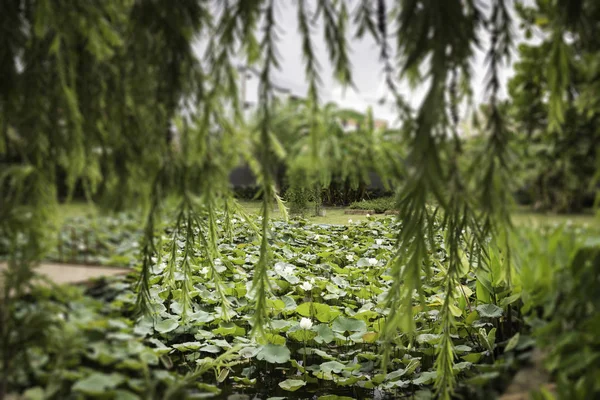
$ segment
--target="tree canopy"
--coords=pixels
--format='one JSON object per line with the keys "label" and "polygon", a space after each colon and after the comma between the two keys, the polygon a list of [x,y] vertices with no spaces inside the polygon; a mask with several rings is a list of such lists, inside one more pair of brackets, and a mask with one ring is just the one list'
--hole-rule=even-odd
{"label": "tree canopy", "polygon": [[[272,74],[279,66],[277,0],[200,1],[134,0],[77,1],[21,0],[0,3],[0,131],[0,235],[11,239],[8,286],[21,293],[32,265],[45,251],[59,174],[64,173],[71,191],[79,181],[89,194],[97,194],[113,207],[138,203],[146,208],[143,260],[138,287],[138,310],[148,313],[148,272],[156,249],[154,234],[167,195],[179,199],[176,233],[188,238],[187,249],[195,245],[189,232],[197,228],[207,260],[216,259],[215,211],[223,203],[235,207],[227,180],[228,172],[242,156],[252,163],[262,189],[261,255],[254,272],[254,333],[260,335],[267,322],[268,269],[272,263],[269,240],[269,224],[273,201],[278,201],[273,167],[282,154],[273,133],[276,128]],[[406,133],[407,153],[397,207],[403,226],[397,233],[396,255],[392,267],[393,284],[385,302],[390,311],[383,337],[390,343],[399,330],[414,331],[414,293],[421,290],[420,271],[431,266],[429,251],[434,224],[441,223],[449,261],[437,354],[436,387],[441,398],[449,398],[456,382],[452,370],[456,354],[450,334],[453,319],[449,301],[458,284],[463,263],[484,263],[489,239],[508,252],[510,156],[509,147],[512,131],[499,99],[499,70],[508,61],[514,42],[515,23],[508,0],[488,2],[410,0],[388,1],[298,0],[288,5],[296,8],[307,86],[307,150],[296,162],[329,174],[332,168],[320,155],[332,142],[331,128],[322,126],[330,109],[320,103],[320,65],[327,61],[316,59],[315,44],[324,42],[335,79],[343,85],[353,85],[349,38],[373,37],[380,48],[381,66]],[[526,21],[542,31],[543,43],[539,48],[524,48],[511,89],[515,125],[531,137],[526,143],[550,136],[549,164],[564,146],[572,157],[556,173],[579,177],[579,158],[597,140],[599,5],[597,1],[538,0],[535,9],[517,5]],[[485,147],[464,164],[459,130],[459,107],[471,100],[471,63],[477,46],[486,51],[488,108]],[[239,60],[260,70],[259,101],[256,127],[247,128],[238,99],[236,64]],[[397,89],[402,78],[426,89],[424,101],[413,111]],[[180,127],[181,151],[174,151],[167,136],[173,120]],[[191,45],[198,39],[204,46],[202,59],[196,58]],[[503,277],[510,286],[512,269],[508,262]],[[182,283],[183,307],[187,305],[188,283]],[[185,256],[179,268],[184,275],[190,273]],[[474,251],[471,260],[463,258],[464,246]],[[249,143],[249,150],[237,149],[232,143]],[[219,272],[212,264],[211,278],[219,281]],[[598,166],[585,165],[586,177]],[[191,119],[181,115],[193,109]]]}

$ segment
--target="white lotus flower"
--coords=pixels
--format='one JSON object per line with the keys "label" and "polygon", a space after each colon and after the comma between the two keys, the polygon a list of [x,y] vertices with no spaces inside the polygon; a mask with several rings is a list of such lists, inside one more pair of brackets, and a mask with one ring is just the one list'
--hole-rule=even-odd
{"label": "white lotus flower", "polygon": [[300,285],[300,288],[306,291],[308,291],[312,290],[313,286],[310,282],[305,282]]}
{"label": "white lotus flower", "polygon": [[353,223],[352,219],[348,219],[348,223],[351,224]]}
{"label": "white lotus flower", "polygon": [[345,240],[349,239],[348,235],[344,235],[341,237]]}
{"label": "white lotus flower", "polygon": [[376,258],[369,258],[368,261],[371,266],[375,266],[377,263],[378,262]]}
{"label": "white lotus flower", "polygon": [[352,254],[348,254],[347,256],[346,254],[346,258],[348,261],[352,261],[354,260],[354,256]]}
{"label": "white lotus flower", "polygon": [[376,239],[375,241],[377,245],[382,245],[383,243],[383,239]]}
{"label": "white lotus flower", "polygon": [[301,329],[307,330],[311,329],[313,324],[312,321],[308,318],[301,318],[299,325]]}

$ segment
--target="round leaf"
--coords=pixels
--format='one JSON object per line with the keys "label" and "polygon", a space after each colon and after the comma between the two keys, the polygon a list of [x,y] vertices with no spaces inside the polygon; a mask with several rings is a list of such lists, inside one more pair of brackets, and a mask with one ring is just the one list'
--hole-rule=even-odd
{"label": "round leaf", "polygon": [[476,309],[481,317],[490,318],[498,318],[502,316],[503,312],[502,308],[499,307],[493,304],[483,304],[478,306],[477,305]]}
{"label": "round leaf", "polygon": [[270,363],[277,363],[281,364],[289,361],[290,357],[290,353],[289,349],[285,346],[281,345],[268,344],[263,346],[256,356],[258,360],[264,360]]}
{"label": "round leaf", "polygon": [[279,383],[279,386],[284,390],[292,392],[297,390],[302,387],[306,385],[306,382],[301,380],[293,379],[288,379],[284,381]]}
{"label": "round leaf", "polygon": [[172,331],[176,329],[179,325],[177,321],[173,319],[166,319],[157,323],[154,327],[155,330],[160,333],[167,333]]}

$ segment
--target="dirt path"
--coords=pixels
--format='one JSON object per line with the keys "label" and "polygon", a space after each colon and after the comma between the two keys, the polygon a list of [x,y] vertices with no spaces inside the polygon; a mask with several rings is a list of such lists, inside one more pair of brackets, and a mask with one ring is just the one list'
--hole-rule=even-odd
{"label": "dirt path", "polygon": [[[90,265],[64,264],[55,263],[42,263],[37,268],[37,272],[43,275],[53,282],[58,284],[81,283],[94,278],[127,274],[132,269],[113,267],[109,267]],[[6,264],[0,262],[0,272],[6,268]],[[2,279],[0,274],[0,285]]]}

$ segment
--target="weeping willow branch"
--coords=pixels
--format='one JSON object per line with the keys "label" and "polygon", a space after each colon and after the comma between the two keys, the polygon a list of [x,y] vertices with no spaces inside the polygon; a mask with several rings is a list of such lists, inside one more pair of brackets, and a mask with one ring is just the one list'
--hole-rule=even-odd
{"label": "weeping willow branch", "polygon": [[252,334],[264,337],[266,326],[268,322],[267,307],[266,301],[270,285],[268,278],[268,271],[271,261],[271,252],[269,243],[270,231],[269,223],[273,200],[275,195],[272,167],[276,161],[273,153],[271,129],[271,113],[272,93],[271,74],[272,68],[278,68],[276,56],[277,25],[275,19],[275,1],[270,0],[265,10],[264,35],[261,42],[263,67],[260,73],[259,94],[259,110],[261,118],[258,129],[258,133],[260,138],[258,152],[260,173],[259,180],[262,189],[261,230],[261,241],[259,262],[255,265],[255,272],[253,280],[252,292],[256,303],[254,309]]}
{"label": "weeping willow branch", "polygon": [[[161,204],[161,187],[160,182],[165,169],[160,169],[155,178],[151,195],[151,206],[147,213],[142,242],[142,264],[140,274],[136,286],[137,295],[136,304],[136,312],[139,314],[150,315],[152,310],[150,291],[150,279],[151,269],[154,264],[153,257],[160,252],[155,243],[156,223],[160,210]],[[172,254],[173,259],[175,251],[173,249]],[[169,262],[174,261],[170,258]]]}
{"label": "weeping willow branch", "polygon": [[298,28],[302,38],[302,50],[305,66],[305,75],[308,82],[308,99],[311,105],[311,109],[314,110],[318,107],[319,99],[318,88],[321,82],[319,71],[320,67],[314,52],[314,48],[311,37],[312,19],[306,0],[298,0],[298,9],[297,14],[298,24]]}
{"label": "weeping willow branch", "polygon": [[[325,41],[330,61],[334,69],[334,76],[343,86],[352,85],[352,81],[351,66],[348,54],[346,32],[348,14],[345,1],[332,2],[331,0],[322,0],[317,3],[316,16],[323,15],[323,25]],[[336,10],[335,5],[339,8]]]}
{"label": "weeping willow branch", "polygon": [[[461,265],[460,245],[463,232],[473,220],[466,218],[467,206],[464,199],[470,197],[466,187],[461,181],[457,165],[458,152],[453,152],[445,143],[449,128],[449,119],[445,113],[448,97],[452,103],[456,100],[450,71],[466,64],[471,54],[471,45],[476,42],[475,30],[479,15],[470,2],[465,6],[458,0],[439,2],[425,7],[416,0],[401,1],[396,11],[397,43],[396,53],[401,65],[400,75],[416,81],[429,78],[430,84],[427,94],[412,123],[408,141],[410,150],[406,160],[407,175],[398,199],[399,218],[404,224],[397,236],[398,253],[392,268],[394,281],[386,298],[386,305],[390,310],[384,333],[385,343],[391,343],[399,328],[410,334],[414,332],[413,307],[413,295],[421,291],[421,270],[428,276],[430,261],[428,251],[431,247],[433,227],[436,222],[436,215],[441,214],[443,227],[447,228],[446,241],[449,247],[448,268],[445,279],[446,297],[442,310],[441,342],[436,361],[437,375],[435,384],[437,395],[445,399],[449,399],[455,385],[455,378],[453,374],[454,354],[451,337],[452,319],[450,308]],[[383,44],[381,54],[384,59],[389,58],[386,42],[382,38]],[[442,163],[442,155],[449,152],[450,169]],[[382,21],[379,28],[380,34],[385,39],[387,25]],[[385,2],[379,1],[380,14],[385,14]],[[395,92],[392,80],[388,78],[388,86]],[[390,359],[386,355],[384,363]]]}
{"label": "weeping willow branch", "polygon": [[[512,42],[512,25],[506,2],[499,0],[494,5],[488,24],[491,37],[491,44],[487,56],[489,67],[487,89],[490,97],[489,104],[487,129],[489,133],[489,138],[483,154],[473,162],[473,168],[483,171],[480,182],[480,207],[479,224],[481,235],[496,235],[506,239],[502,245],[506,253],[510,254],[507,231],[511,225],[509,209],[511,198],[509,189],[511,180],[509,174],[509,143],[510,137],[502,110],[498,100],[498,95],[500,87],[499,70],[503,63],[509,59]],[[510,262],[506,262],[505,274],[507,282],[510,285],[511,267]],[[485,250],[485,245],[480,247]]]}

